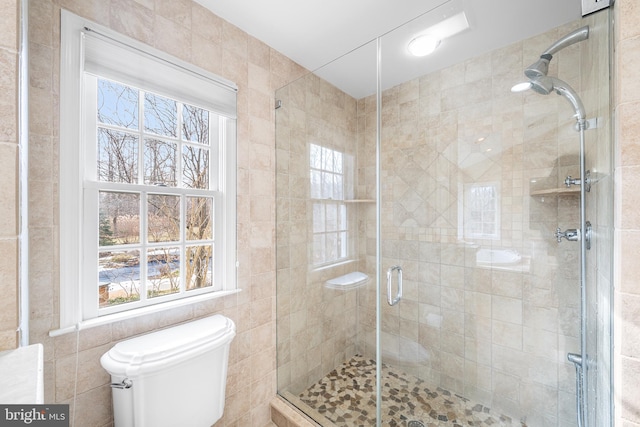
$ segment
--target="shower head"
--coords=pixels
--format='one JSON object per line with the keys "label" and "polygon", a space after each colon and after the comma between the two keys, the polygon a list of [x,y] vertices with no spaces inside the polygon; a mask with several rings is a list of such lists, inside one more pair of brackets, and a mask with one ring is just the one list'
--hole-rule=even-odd
{"label": "shower head", "polygon": [[525,69],[524,73],[528,78],[533,79],[542,76],[546,76],[548,72],[549,64],[554,54],[560,50],[573,44],[587,39],[589,35],[589,26],[585,26],[566,35],[562,38],[554,43],[545,50],[537,61]]}
{"label": "shower head", "polygon": [[549,64],[552,58],[552,55],[545,54],[540,57],[537,61],[526,68],[524,72],[525,76],[531,79],[542,76],[546,76],[548,72]]}
{"label": "shower head", "polygon": [[589,35],[589,26],[584,26],[566,35],[554,43],[545,50],[537,61],[525,69],[524,73],[530,82],[521,83],[516,85],[512,88],[512,92],[519,92],[525,90],[531,89],[540,94],[547,95],[554,92],[566,98],[571,104],[574,109],[576,119],[580,122],[586,118],[584,107],[578,95],[569,84],[559,79],[548,76],[549,64],[555,53],[573,44],[587,39]]}
{"label": "shower head", "polygon": [[550,94],[554,89],[554,85],[553,78],[545,75],[535,77],[530,80],[530,88],[537,93],[544,95]]}

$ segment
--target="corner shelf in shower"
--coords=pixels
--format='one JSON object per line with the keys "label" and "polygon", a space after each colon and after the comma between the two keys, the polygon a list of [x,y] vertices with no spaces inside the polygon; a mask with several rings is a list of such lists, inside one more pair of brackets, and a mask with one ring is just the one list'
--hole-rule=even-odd
{"label": "corner shelf in shower", "polygon": [[573,187],[569,188],[563,187],[556,188],[537,190],[531,191],[530,196],[551,196],[556,195],[560,196],[565,195],[579,195],[580,191],[580,187]]}

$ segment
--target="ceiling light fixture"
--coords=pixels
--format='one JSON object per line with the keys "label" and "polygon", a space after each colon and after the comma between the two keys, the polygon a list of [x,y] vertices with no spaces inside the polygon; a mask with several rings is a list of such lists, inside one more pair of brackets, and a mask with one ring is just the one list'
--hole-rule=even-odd
{"label": "ceiling light fixture", "polygon": [[465,12],[461,11],[447,17],[423,30],[410,41],[407,46],[409,52],[415,56],[424,56],[434,52],[436,48],[440,45],[441,41],[447,38],[457,34],[469,28],[469,24]]}
{"label": "ceiling light fixture", "polygon": [[424,34],[416,37],[411,40],[408,45],[408,49],[411,54],[415,56],[420,57],[428,55],[434,52],[439,45],[441,41],[438,37],[431,34]]}

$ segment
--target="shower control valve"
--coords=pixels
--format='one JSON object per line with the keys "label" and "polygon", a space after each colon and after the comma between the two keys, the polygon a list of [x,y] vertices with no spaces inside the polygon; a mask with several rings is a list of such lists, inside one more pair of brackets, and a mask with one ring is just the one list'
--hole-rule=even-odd
{"label": "shower control valve", "polygon": [[564,232],[558,227],[554,235],[556,238],[558,243],[562,242],[562,238],[564,238],[569,241],[579,241],[580,237],[580,231],[577,229],[568,229]]}
{"label": "shower control valve", "polygon": [[571,175],[567,176],[564,181],[565,184],[567,188],[569,188],[573,185],[582,185],[584,181],[585,190],[586,192],[590,192],[591,186],[591,180],[590,171],[586,171],[584,180],[580,178],[572,178]]}
{"label": "shower control valve", "polygon": [[570,175],[568,176],[567,176],[564,182],[567,188],[571,187],[571,185],[580,185],[581,183],[581,182],[580,178],[575,179],[571,177],[571,175]]}

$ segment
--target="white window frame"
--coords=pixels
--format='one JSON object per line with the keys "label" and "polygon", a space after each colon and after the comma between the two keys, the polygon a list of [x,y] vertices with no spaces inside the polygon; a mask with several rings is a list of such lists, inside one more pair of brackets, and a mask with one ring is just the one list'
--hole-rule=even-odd
{"label": "white window frame", "polygon": [[[489,182],[482,182],[468,183],[464,184],[463,196],[464,230],[464,238],[475,239],[500,240],[501,232],[501,190],[499,181],[493,181]],[[492,188],[495,195],[491,209],[487,211],[481,209],[474,212],[482,217],[480,222],[483,224],[492,224],[494,229],[494,233],[476,232],[471,228],[470,221],[470,217],[473,210],[471,206],[475,203],[472,199],[472,191],[479,188]]]}
{"label": "white window frame", "polygon": [[[81,325],[89,326],[200,301],[237,292],[236,209],[236,108],[237,88],[235,84],[111,30],[63,10],[61,17],[60,132],[60,331]],[[95,74],[209,110],[223,117],[228,126],[221,126],[226,143],[216,149],[211,145],[212,162],[216,156],[219,160],[209,168],[218,175],[211,177],[210,183],[219,182],[214,189],[214,287],[210,290],[182,294],[181,298],[159,298],[146,306],[130,309],[98,310],[98,279],[91,277],[97,269],[98,209],[96,201],[100,186],[95,177],[95,161],[85,161],[95,153],[95,148],[87,148],[83,142],[88,134],[95,134],[95,129],[88,130],[94,118],[85,116],[87,110],[94,112],[96,108],[87,108],[83,101],[86,72]],[[153,192],[153,186],[136,185],[146,191]],[[95,309],[89,308],[88,301],[95,302]],[[198,195],[198,190],[189,190],[190,195]]]}
{"label": "white window frame", "polygon": [[[310,231],[311,241],[309,249],[309,262],[312,269],[321,269],[345,263],[353,259],[354,255],[354,250],[353,233],[351,220],[352,210],[348,201],[353,198],[353,183],[351,177],[353,170],[353,158],[347,153],[338,149],[317,143],[309,143],[308,147],[309,153],[307,157],[311,160],[311,146],[314,145],[321,149],[327,150],[342,154],[342,172],[321,168],[316,168],[309,164],[309,176],[315,171],[326,174],[342,176],[342,198],[339,199],[322,197],[318,198],[310,197],[311,203],[311,212]],[[338,227],[336,230],[319,232],[314,231],[314,224],[316,219],[314,218],[315,206],[322,206],[322,209],[326,212],[327,205],[335,205],[338,212],[343,208],[345,212],[346,221],[342,229]],[[314,252],[315,248],[314,243],[316,235],[336,234],[338,238],[337,251],[344,249],[346,253],[345,257],[339,256],[333,259],[324,259],[324,261],[318,263],[314,262]],[[339,242],[339,237],[340,233],[346,233],[346,247],[342,247]],[[310,185],[314,185],[312,183],[310,177]]]}

